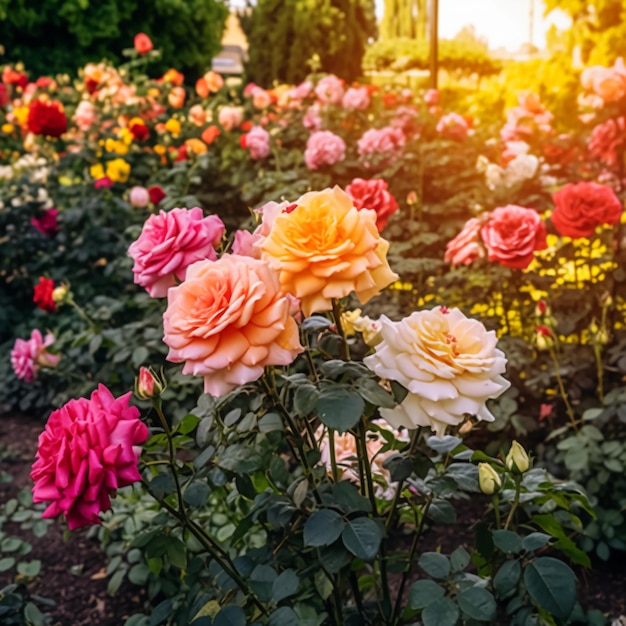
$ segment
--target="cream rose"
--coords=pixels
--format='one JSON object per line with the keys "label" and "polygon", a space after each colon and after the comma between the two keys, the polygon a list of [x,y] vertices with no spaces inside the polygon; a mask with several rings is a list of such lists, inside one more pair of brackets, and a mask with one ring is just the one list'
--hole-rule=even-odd
{"label": "cream rose", "polygon": [[486,407],[486,399],[499,397],[511,384],[500,375],[505,372],[506,358],[502,351],[496,348],[497,339],[494,331],[487,331],[480,322],[467,318],[460,310],[438,307],[432,310],[415,312],[397,323],[384,316],[380,317],[382,341],[374,348],[376,353],[363,359],[368,368],[383,378],[396,381],[408,389],[409,393],[402,403],[392,409],[380,409],[381,416],[393,426],[413,429],[419,426],[429,426],[437,436],[443,436],[448,426],[460,425],[468,414],[485,421],[493,421],[494,417]]}

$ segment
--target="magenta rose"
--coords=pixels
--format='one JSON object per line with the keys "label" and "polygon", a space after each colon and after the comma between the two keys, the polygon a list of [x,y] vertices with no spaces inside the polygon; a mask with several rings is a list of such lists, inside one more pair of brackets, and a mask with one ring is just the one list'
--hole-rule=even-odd
{"label": "magenta rose", "polygon": [[345,190],[351,197],[356,208],[360,210],[365,209],[375,210],[377,217],[376,226],[380,232],[386,225],[389,216],[395,212],[398,208],[397,201],[388,190],[388,184],[385,180],[379,179],[366,180],[360,178],[356,178],[347,186]]}
{"label": "magenta rose", "polygon": [[481,230],[481,236],[487,250],[489,262],[495,261],[502,265],[519,269],[526,269],[533,259],[535,251],[547,248],[545,224],[535,210],[515,205],[508,205],[494,210]]}
{"label": "magenta rose", "polygon": [[148,438],[149,430],[139,419],[140,411],[135,407],[129,406],[130,392],[116,399],[103,384],[87,399],[72,400],[59,409],[51,413],[44,431],[40,436],[36,459],[30,475],[34,482],[33,497],[34,502],[51,502],[43,514],[44,519],[64,514],[71,530],[86,525],[100,523],[99,513],[111,509],[110,496],[117,489],[141,480],[137,465],[141,450],[138,446]]}
{"label": "magenta rose", "polygon": [[60,359],[60,355],[54,355],[48,352],[46,348],[52,345],[55,339],[53,334],[49,333],[43,338],[39,330],[34,329],[29,340],[16,339],[15,343],[10,355],[12,367],[17,377],[24,380],[26,382],[31,383],[35,380],[37,373],[41,367],[46,367],[53,368],[57,366]]}
{"label": "magenta rose", "polygon": [[467,221],[458,235],[448,242],[445,253],[444,261],[450,263],[454,266],[463,265],[469,265],[478,259],[485,257],[485,249],[480,240],[480,231],[489,216],[488,214],[477,218],[472,218]]}
{"label": "magenta rose", "polygon": [[168,212],[162,211],[156,215],[151,215],[145,223],[140,236],[129,248],[129,254],[135,261],[133,268],[135,283],[145,287],[151,297],[165,297],[169,288],[185,278],[187,267],[200,260],[217,260],[215,248],[219,243],[226,228],[220,218],[214,215],[204,217],[202,210],[197,207],[192,209],[175,208]]}
{"label": "magenta rose", "polygon": [[30,224],[39,232],[43,235],[49,237],[53,236],[59,229],[57,218],[58,216],[58,209],[52,208],[43,212],[40,218],[31,217]]}
{"label": "magenta rose", "polygon": [[343,139],[330,131],[316,131],[309,136],[304,155],[304,159],[307,166],[310,170],[316,170],[326,165],[332,165],[338,162],[343,161],[345,157],[346,145]]}
{"label": "magenta rose", "polygon": [[604,224],[614,225],[619,222],[623,209],[622,204],[610,187],[592,182],[581,182],[577,183],[569,183],[553,194],[555,208],[551,216],[551,220],[560,235],[573,238],[588,237],[593,235],[597,226]]}

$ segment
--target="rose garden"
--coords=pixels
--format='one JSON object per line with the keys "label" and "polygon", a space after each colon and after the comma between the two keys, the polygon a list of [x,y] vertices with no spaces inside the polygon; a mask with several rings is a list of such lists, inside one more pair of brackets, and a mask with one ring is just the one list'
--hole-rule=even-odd
{"label": "rose garden", "polygon": [[[191,80],[175,67],[156,73],[159,39],[140,32],[120,63],[89,61],[72,74],[39,75],[18,61],[3,65],[0,97],[0,420],[17,419],[38,427],[39,441],[26,451],[29,478],[20,485],[11,471],[16,442],[5,432],[0,443],[0,479],[8,486],[0,506],[0,624],[62,625],[46,583],[51,563],[37,558],[32,546],[59,528],[81,534],[97,547],[109,596],[140,588],[141,598],[125,626],[273,626],[621,624],[622,603],[590,600],[584,588],[600,571],[612,571],[626,551],[626,178],[626,68],[618,53],[577,66],[556,56],[526,68],[490,70],[481,88],[467,88],[479,65],[435,89],[374,74],[340,77],[317,63],[301,68],[302,80],[261,84],[207,70]],[[372,68],[383,62],[381,49],[364,53]]]}

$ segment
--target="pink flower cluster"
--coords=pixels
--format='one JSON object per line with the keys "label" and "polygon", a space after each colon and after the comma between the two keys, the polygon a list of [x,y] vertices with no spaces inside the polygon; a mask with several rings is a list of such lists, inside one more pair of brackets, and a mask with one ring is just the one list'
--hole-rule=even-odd
{"label": "pink flower cluster", "polygon": [[55,339],[53,334],[49,333],[43,338],[39,330],[34,329],[29,340],[16,339],[15,343],[10,355],[12,367],[17,377],[24,380],[26,382],[31,383],[35,380],[37,373],[41,367],[46,367],[53,368],[57,366],[60,359],[60,355],[54,355],[48,352],[46,348],[52,345]]}
{"label": "pink flower cluster", "polygon": [[100,385],[89,399],[83,398],[71,401],[50,415],[44,431],[40,436],[37,455],[30,474],[34,482],[33,493],[33,502],[51,502],[43,514],[44,519],[65,514],[70,530],[86,525],[101,523],[98,514],[111,508],[110,495],[117,489],[141,480],[137,465],[141,450],[139,445],[147,439],[149,430],[139,419],[139,409],[129,406],[130,392],[116,399],[105,386]]}
{"label": "pink flower cluster", "polygon": [[343,161],[345,157],[346,145],[343,139],[330,131],[316,131],[309,136],[304,155],[304,159],[307,167],[311,170],[316,170],[328,165],[333,165],[338,162]]}
{"label": "pink flower cluster", "polygon": [[620,101],[626,97],[626,67],[623,62],[622,58],[618,58],[612,67],[608,68],[600,66],[594,66],[586,68],[581,75],[581,81],[583,88],[601,100],[599,108],[605,103],[611,103]]}
{"label": "pink flower cluster", "polygon": [[185,279],[187,267],[196,261],[208,259],[213,260],[217,258],[215,248],[221,241],[225,228],[220,218],[214,215],[204,217],[202,210],[197,207],[192,209],[175,208],[170,211],[161,211],[156,215],[151,215],[145,223],[140,236],[129,248],[129,254],[135,261],[133,268],[135,283],[144,287],[152,297],[165,297],[170,287]]}
{"label": "pink flower cluster", "polygon": [[368,129],[357,142],[357,150],[366,168],[371,167],[375,161],[379,164],[387,164],[392,160],[400,156],[404,147],[406,140],[402,130],[390,126],[379,129]]}

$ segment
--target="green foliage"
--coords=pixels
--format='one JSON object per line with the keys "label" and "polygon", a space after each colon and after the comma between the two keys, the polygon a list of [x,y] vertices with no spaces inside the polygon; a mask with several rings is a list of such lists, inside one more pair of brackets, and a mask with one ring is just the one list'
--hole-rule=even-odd
{"label": "green foliage", "polygon": [[381,39],[392,39],[400,37],[413,38],[422,41],[426,41],[427,16],[427,0],[386,0],[385,3],[384,15],[380,27],[380,35]]}
{"label": "green foliage", "polygon": [[325,0],[321,3],[314,0],[261,0],[244,13],[240,13],[240,20],[249,42],[249,59],[246,64],[246,74],[249,81],[268,87],[275,81],[293,83],[301,82],[312,68],[330,72],[351,82],[362,74],[361,63],[367,42],[376,32],[374,5],[370,0]]}
{"label": "green foliage", "polygon": [[156,48],[163,52],[162,62],[152,69],[157,73],[173,66],[198,76],[209,67],[212,58],[221,48],[220,42],[228,10],[221,0],[161,0],[149,3],[141,0],[104,0],[95,2],[87,0],[72,0],[39,2],[36,7],[12,0],[1,0],[0,5],[0,38],[5,51],[5,59],[15,62],[22,61],[35,76],[74,72],[90,61],[98,62],[102,60],[119,61],[121,50],[132,47],[135,34],[143,31],[151,37]]}

